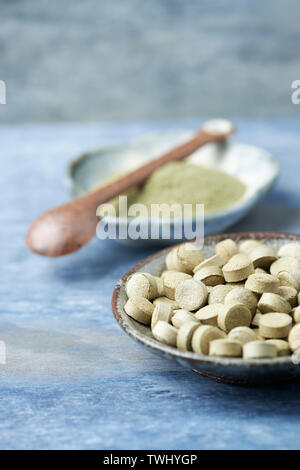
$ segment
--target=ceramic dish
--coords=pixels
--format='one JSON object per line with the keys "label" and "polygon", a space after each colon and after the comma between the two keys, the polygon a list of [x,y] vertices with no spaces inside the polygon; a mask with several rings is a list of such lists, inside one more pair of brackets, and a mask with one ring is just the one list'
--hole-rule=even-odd
{"label": "ceramic dish", "polygon": [[[295,360],[295,356],[281,357],[271,359],[249,360],[245,361],[241,358],[218,358],[201,355],[191,352],[184,352],[158,342],[153,338],[150,327],[145,326],[135,321],[125,313],[124,308],[127,298],[125,290],[125,285],[127,277],[134,272],[139,271],[149,272],[154,275],[159,275],[164,268],[165,256],[171,248],[167,248],[143,260],[124,275],[115,288],[112,299],[112,307],[114,315],[122,329],[131,337],[153,351],[174,360],[181,365],[207,377],[223,382],[239,384],[267,384],[291,380],[300,379],[300,361]],[[205,238],[205,245],[202,250],[205,257],[211,256],[214,252],[216,243],[223,239],[230,237],[237,242],[249,238],[258,239],[268,245],[278,248],[289,241],[294,240],[300,241],[300,235],[277,233],[244,233],[242,234],[217,235]]]}
{"label": "ceramic dish", "polygon": [[[278,164],[271,154],[260,148],[244,144],[233,143],[229,141],[224,144],[207,144],[189,157],[188,160],[194,163],[223,170],[238,178],[245,183],[247,189],[242,200],[228,209],[215,213],[206,215],[204,229],[207,235],[221,232],[247,214],[252,208],[273,185],[279,172]],[[174,146],[190,138],[193,133],[189,131],[177,131],[152,135],[139,140],[131,145],[123,145],[106,147],[87,154],[72,162],[68,170],[68,176],[71,183],[71,197],[78,197],[88,192],[120,174],[137,167],[148,160],[158,156]],[[147,245],[158,245],[176,243],[180,241],[174,237],[174,231],[175,219],[171,227],[171,235],[169,240],[122,240],[121,243]],[[118,223],[123,222],[119,218]]]}

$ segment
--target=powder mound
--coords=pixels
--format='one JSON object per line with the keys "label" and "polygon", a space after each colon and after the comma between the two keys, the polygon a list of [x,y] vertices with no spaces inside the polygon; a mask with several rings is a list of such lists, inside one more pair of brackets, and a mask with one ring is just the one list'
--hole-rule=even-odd
{"label": "powder mound", "polygon": [[[204,204],[204,208],[205,214],[221,211],[231,206],[239,201],[243,196],[247,187],[236,178],[222,171],[208,168],[186,162],[173,162],[167,164],[153,173],[137,193],[132,202],[146,205],[150,211],[150,204],[194,204]],[[195,206],[192,211],[195,213]]]}

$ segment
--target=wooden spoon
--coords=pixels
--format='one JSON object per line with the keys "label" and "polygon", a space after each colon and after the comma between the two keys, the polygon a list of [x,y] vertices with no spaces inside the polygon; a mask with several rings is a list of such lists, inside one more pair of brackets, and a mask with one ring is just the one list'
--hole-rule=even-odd
{"label": "wooden spoon", "polygon": [[132,188],[141,184],[158,168],[169,162],[183,159],[193,153],[200,147],[208,142],[221,141],[227,138],[234,130],[233,124],[229,121],[221,119],[206,122],[201,130],[190,140],[166,153],[160,157],[149,162],[137,169],[92,192],[45,212],[33,222],[28,231],[26,238],[27,247],[32,251],[38,254],[51,257],[56,257],[72,253],[78,250],[90,241],[95,234],[98,220],[96,213],[97,207]]}

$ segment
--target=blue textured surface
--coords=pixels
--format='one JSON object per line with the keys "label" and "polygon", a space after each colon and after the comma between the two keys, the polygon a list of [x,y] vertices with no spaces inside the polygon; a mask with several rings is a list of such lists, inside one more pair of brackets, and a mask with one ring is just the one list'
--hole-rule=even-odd
{"label": "blue textured surface", "polygon": [[[0,366],[0,448],[120,449],[133,448],[194,448],[203,449],[260,448],[298,448],[300,437],[300,384],[267,388],[243,388],[219,384],[191,373],[170,362],[154,355],[131,340],[120,330],[111,313],[110,300],[113,287],[122,274],[151,251],[120,247],[113,242],[101,242],[96,239],[77,254],[59,259],[40,258],[28,252],[24,245],[24,237],[29,223],[44,210],[67,199],[67,191],[62,182],[67,163],[80,152],[104,144],[126,141],[145,132],[177,125],[164,124],[13,126],[0,126],[1,156],[1,232],[0,337],[7,344],[7,364]],[[300,209],[299,160],[300,148],[299,131],[300,119],[238,120],[239,141],[260,145],[272,151],[281,164],[281,174],[277,186],[258,207],[244,221],[233,227],[231,231],[252,230],[300,231]],[[199,122],[176,124],[196,127]]]}

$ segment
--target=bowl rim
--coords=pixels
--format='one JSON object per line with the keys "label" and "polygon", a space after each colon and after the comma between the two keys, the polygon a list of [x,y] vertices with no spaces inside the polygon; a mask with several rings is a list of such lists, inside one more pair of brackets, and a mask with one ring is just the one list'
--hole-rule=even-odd
{"label": "bowl rim", "polygon": [[[246,360],[242,358],[225,358],[202,355],[192,352],[181,351],[177,349],[159,342],[154,339],[147,337],[134,328],[128,323],[125,322],[119,313],[117,303],[121,287],[123,286],[129,276],[138,270],[153,259],[160,257],[178,245],[173,245],[157,252],[143,259],[123,275],[117,283],[113,291],[111,304],[113,314],[119,325],[130,337],[147,347],[168,357],[186,361],[187,360],[191,363],[212,363],[224,366],[247,367],[254,366],[273,366],[279,364],[285,364],[289,365],[293,364],[292,359],[292,355],[284,357],[278,357],[270,359],[256,359]],[[235,239],[286,239],[300,241],[300,234],[284,232],[239,232],[237,233],[228,233],[211,235],[204,238],[204,243],[207,241],[216,243],[227,238]],[[187,243],[196,243],[196,240]]]}

